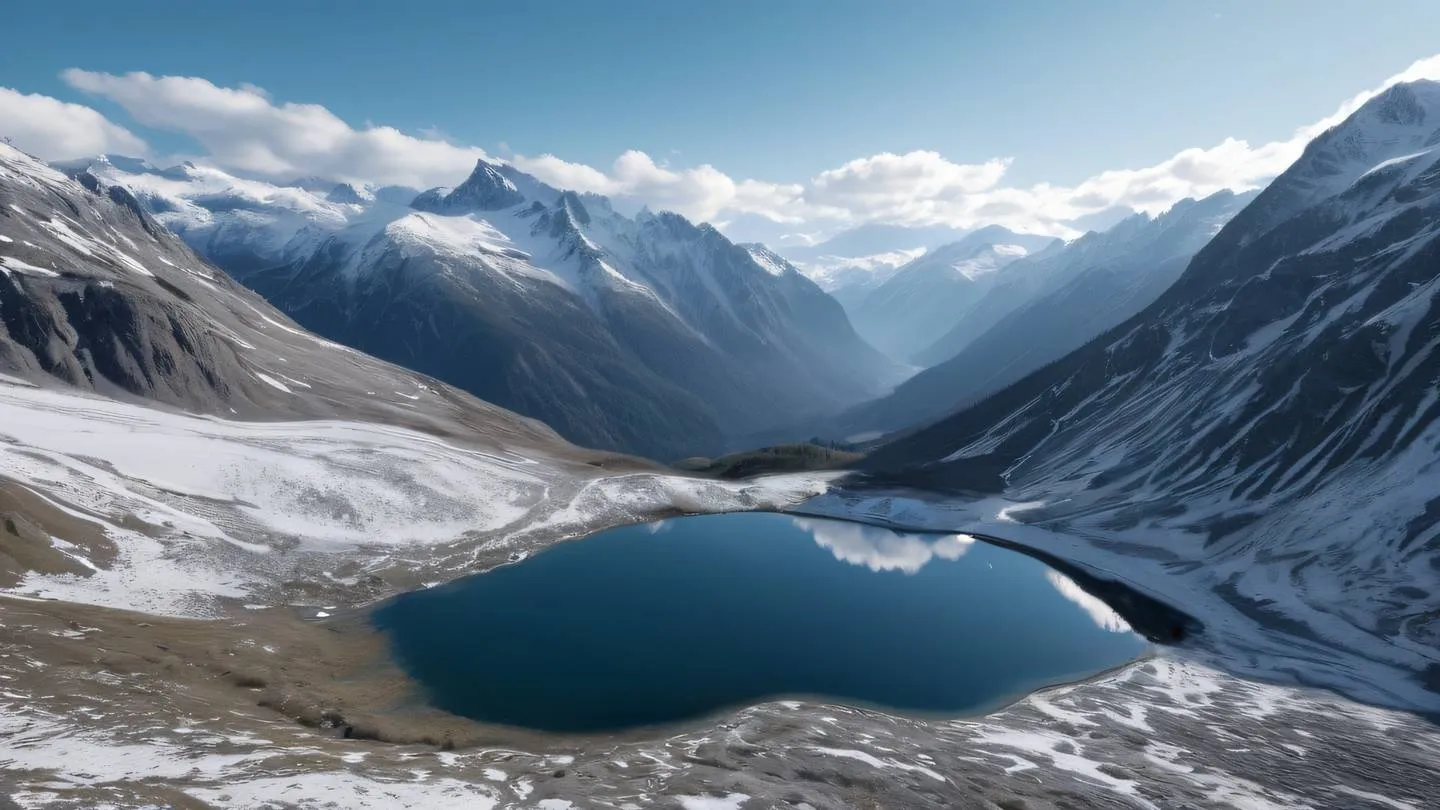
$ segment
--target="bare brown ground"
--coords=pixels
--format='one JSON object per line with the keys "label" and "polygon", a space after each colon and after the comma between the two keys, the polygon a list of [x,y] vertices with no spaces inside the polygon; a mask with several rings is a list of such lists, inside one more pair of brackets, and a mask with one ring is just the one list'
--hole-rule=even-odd
{"label": "bare brown ground", "polygon": [[52,535],[80,547],[83,557],[103,566],[113,563],[116,551],[100,524],[72,516],[24,486],[0,478],[0,587],[12,587],[18,584],[26,572],[89,574],[91,570],[73,557],[65,554],[51,543]]}

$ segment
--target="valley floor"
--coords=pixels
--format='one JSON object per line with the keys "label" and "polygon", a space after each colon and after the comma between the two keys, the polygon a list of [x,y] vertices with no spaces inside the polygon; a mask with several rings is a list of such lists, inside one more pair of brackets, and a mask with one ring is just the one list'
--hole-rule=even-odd
{"label": "valley floor", "polygon": [[551,737],[480,726],[424,708],[366,623],[364,607],[384,597],[509,562],[552,543],[612,525],[689,512],[798,508],[883,521],[873,502],[824,493],[828,476],[808,474],[723,483],[641,471],[619,474],[496,441],[467,448],[406,430],[347,422],[238,423],[171,413],[7,381],[0,387],[0,585],[0,807],[539,807],[675,807],[693,810],[770,807],[1249,807],[1424,808],[1439,791],[1440,728],[1408,713],[1364,706],[1326,692],[1238,679],[1189,654],[1169,651],[1083,684],[1047,690],[985,717],[955,721],[918,720],[801,701],[771,702],[675,730],[602,738]]}

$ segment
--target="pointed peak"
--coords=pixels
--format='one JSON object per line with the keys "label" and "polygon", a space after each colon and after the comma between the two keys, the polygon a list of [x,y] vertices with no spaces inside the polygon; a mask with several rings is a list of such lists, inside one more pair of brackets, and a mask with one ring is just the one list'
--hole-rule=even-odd
{"label": "pointed peak", "polygon": [[441,204],[440,213],[461,213],[473,211],[492,211],[510,207],[524,202],[525,198],[510,179],[501,171],[499,166],[480,158],[470,176],[459,186],[445,196]]}
{"label": "pointed peak", "polygon": [[558,201],[558,206],[567,212],[574,221],[580,225],[588,225],[591,221],[590,214],[576,192],[567,190],[562,192]]}
{"label": "pointed peak", "polygon": [[473,183],[514,189],[515,185],[506,175],[501,165],[482,159],[477,159],[475,166],[470,175],[462,186]]}
{"label": "pointed peak", "polygon": [[440,213],[444,211],[445,200],[453,190],[447,187],[435,187],[422,192],[410,202],[410,207],[416,210],[428,212]]}

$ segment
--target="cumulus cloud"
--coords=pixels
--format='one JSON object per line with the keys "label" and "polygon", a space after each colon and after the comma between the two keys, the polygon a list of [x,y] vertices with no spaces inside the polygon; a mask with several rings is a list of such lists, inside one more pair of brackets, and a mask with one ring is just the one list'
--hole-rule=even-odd
{"label": "cumulus cloud", "polygon": [[1010,163],[1010,159],[993,159],[981,164],[956,164],[931,151],[914,151],[901,155],[886,153],[851,161],[838,168],[821,172],[812,179],[806,194],[807,201],[820,206],[828,206],[860,214],[888,211],[916,200],[933,205],[943,205],[989,190],[998,184]]}
{"label": "cumulus cloud", "polygon": [[819,231],[870,223],[970,228],[997,223],[1018,230],[1067,237],[1078,235],[1071,222],[1103,212],[1127,209],[1157,214],[1188,197],[1204,197],[1224,189],[1247,191],[1262,186],[1294,163],[1310,140],[1354,112],[1366,101],[1397,82],[1440,77],[1440,55],[1417,62],[1373,88],[1348,99],[1326,118],[1297,128],[1289,138],[1260,144],[1230,137],[1213,146],[1185,148],[1166,160],[1147,167],[1103,171],[1071,187],[1044,183],[1024,187],[1003,185],[1012,158],[998,157],[978,163],[956,163],[933,151],[877,154],[818,173],[803,183],[779,184],[753,180],[735,181],[709,165],[679,172],[663,168],[641,152],[627,153],[607,172],[545,156],[547,166],[516,160],[522,167],[546,174],[547,181],[586,180],[585,189],[618,196],[631,196],[699,218],[741,214],[758,215],[780,223],[804,223]]}
{"label": "cumulus cloud", "polygon": [[709,164],[677,170],[658,164],[650,155],[637,150],[630,150],[617,157],[607,172],[551,155],[532,157],[516,154],[510,160],[514,165],[548,183],[558,187],[638,200],[654,208],[672,210],[696,219],[712,220],[727,212],[760,214],[778,222],[800,222],[800,218],[786,210],[803,192],[802,186],[769,183],[753,180],[736,181]]}
{"label": "cumulus cloud", "polygon": [[1068,222],[1119,207],[1155,214],[1188,197],[1203,197],[1224,189],[1243,191],[1258,188],[1285,170],[1302,152],[1308,142],[1393,84],[1421,79],[1440,79],[1440,55],[1420,60],[1376,86],[1343,102],[1331,116],[1301,127],[1286,139],[1256,145],[1231,137],[1213,146],[1183,149],[1170,159],[1148,167],[1103,171],[1072,187],[1041,183],[1028,187],[1008,187],[1001,184],[1010,159],[998,158],[979,164],[956,164],[933,152],[914,152],[903,155],[884,154],[858,160],[814,176],[796,200],[796,207],[815,217],[836,214],[843,223],[881,222],[910,225],[947,225],[964,228],[999,223],[1018,230],[1065,236],[1075,235]]}
{"label": "cumulus cloud", "polygon": [[110,153],[143,156],[150,150],[144,140],[125,128],[115,124],[94,109],[37,94],[24,94],[12,89],[0,87],[0,137],[9,138],[16,147],[49,161]]}
{"label": "cumulus cloud", "polygon": [[443,140],[412,136],[390,126],[353,127],[321,105],[285,102],[277,105],[265,91],[250,84],[226,89],[201,78],[169,76],[158,77],[142,72],[114,75],[69,68],[61,77],[75,89],[107,98],[121,105],[139,124],[190,135],[204,147],[208,159],[228,169],[274,178],[314,175],[345,181],[425,187],[459,182],[485,154],[483,149],[455,145]]}
{"label": "cumulus cloud", "polygon": [[[1254,189],[1280,173],[1298,157],[1307,142],[1394,82],[1440,77],[1440,56],[1419,61],[1373,89],[1352,97],[1326,118],[1298,128],[1289,138],[1256,145],[1233,137],[1208,147],[1188,148],[1153,166],[1103,171],[1075,185],[1008,186],[1003,181],[1013,158],[1000,156],[973,163],[955,162],[936,152],[884,153],[858,158],[794,184],[734,178],[710,164],[675,169],[640,151],[626,151],[604,168],[547,155],[510,154],[508,161],[552,185],[622,198],[714,222],[763,219],[786,226],[803,225],[808,241],[839,229],[867,223],[968,228],[989,224],[1060,236],[1078,235],[1071,222],[1103,212],[1128,209],[1157,213],[1187,197],[1202,197],[1223,189]],[[116,75],[70,69],[62,77],[75,88],[114,100],[143,125],[189,134],[207,150],[207,158],[221,167],[276,178],[315,174],[351,182],[396,183],[423,187],[458,184],[485,150],[452,143],[432,132],[417,137],[386,126],[353,127],[320,105],[277,101],[254,86],[220,87],[204,79],[135,73]],[[16,135],[17,142],[50,157],[100,151],[144,151],[140,138],[82,106],[0,90],[0,113],[26,98],[31,111],[5,117],[37,129]],[[59,111],[47,115],[34,111],[42,106]]]}

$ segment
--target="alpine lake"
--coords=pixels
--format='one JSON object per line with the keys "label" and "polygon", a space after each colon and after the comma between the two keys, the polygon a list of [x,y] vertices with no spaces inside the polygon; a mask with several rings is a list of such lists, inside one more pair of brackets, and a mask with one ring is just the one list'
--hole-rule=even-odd
{"label": "alpine lake", "polygon": [[1043,687],[1086,678],[1144,655],[1150,644],[1104,602],[1037,558],[963,535],[903,533],[849,522],[765,513],[740,513],[679,518],[607,530],[553,546],[511,565],[392,599],[372,614],[400,663],[435,707],[475,720],[547,732],[594,734],[674,724],[773,699],[803,699],[833,702],[911,716],[956,717],[988,711]]}

